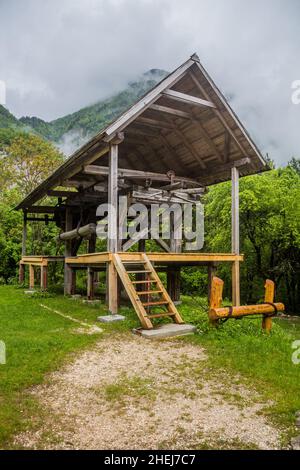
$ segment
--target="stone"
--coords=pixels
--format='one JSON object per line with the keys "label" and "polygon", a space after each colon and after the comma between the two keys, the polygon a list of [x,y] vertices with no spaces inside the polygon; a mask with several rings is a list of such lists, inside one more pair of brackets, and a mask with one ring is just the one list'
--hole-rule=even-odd
{"label": "stone", "polygon": [[87,299],[85,299],[84,298],[83,303],[91,305],[96,305],[100,304],[100,300],[98,299],[91,300]]}
{"label": "stone", "polygon": [[293,450],[300,450],[300,435],[298,436],[297,436],[291,439],[291,446]]}
{"label": "stone", "polygon": [[106,323],[110,323],[114,322],[121,321],[125,320],[125,316],[117,314],[110,314],[108,315],[96,317],[99,322]]}
{"label": "stone", "polygon": [[300,428],[300,417],[297,418],[295,423],[296,427]]}
{"label": "stone", "polygon": [[74,294],[73,296],[72,294],[70,298],[76,300],[76,299],[80,299],[82,296],[79,294]]}
{"label": "stone", "polygon": [[172,323],[170,324],[165,324],[158,327],[150,330],[142,329],[134,329],[133,332],[140,335],[145,338],[150,339],[157,339],[170,337],[175,336],[182,336],[195,333],[196,329],[195,325],[185,324],[178,324]]}
{"label": "stone", "polygon": [[295,416],[296,418],[300,418],[300,410],[299,410],[295,412]]}
{"label": "stone", "polygon": [[36,293],[37,291],[33,289],[28,289],[30,290],[25,290],[24,293],[26,295],[31,295]]}

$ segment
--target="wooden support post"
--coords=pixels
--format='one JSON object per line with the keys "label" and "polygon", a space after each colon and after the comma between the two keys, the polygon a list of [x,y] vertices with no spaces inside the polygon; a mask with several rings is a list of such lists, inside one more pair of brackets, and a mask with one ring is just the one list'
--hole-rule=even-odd
{"label": "wooden support post", "polygon": [[[240,251],[239,240],[240,235],[239,234],[239,171],[236,167],[232,167],[232,207],[231,211],[232,221],[232,253],[239,255]],[[240,306],[240,277],[239,260],[234,260],[232,267],[232,302],[233,306]]]}
{"label": "wooden support post", "polygon": [[[72,291],[72,268],[66,263],[65,262],[64,271],[64,294],[67,295],[71,295]],[[68,231],[72,230],[73,217],[72,216],[71,209],[70,207],[66,207],[66,211],[65,230]],[[72,240],[66,240],[65,243],[65,257],[73,256],[72,255]]]}
{"label": "wooden support post", "polygon": [[[108,252],[116,253],[118,249],[118,143],[110,142],[109,159],[108,190],[109,215],[108,213]],[[116,314],[118,311],[118,276],[113,262],[112,261],[108,263],[107,283],[108,289],[108,307],[111,314]]]}
{"label": "wooden support post", "polygon": [[[176,213],[171,212],[170,221],[171,226],[170,237],[170,252],[179,253],[182,251],[182,242],[181,238],[182,230],[181,221],[181,217],[176,217]],[[169,294],[171,298],[174,302],[180,302],[180,265],[175,267],[171,267],[167,269],[167,289]]]}
{"label": "wooden support post", "polygon": [[208,264],[208,303],[210,303],[211,294],[212,286],[212,281],[216,274],[216,264],[213,262],[212,262]]}
{"label": "wooden support post", "polygon": [[23,225],[22,242],[22,256],[24,256],[26,255],[26,251],[27,233],[27,213],[25,210],[23,213]]}
{"label": "wooden support post", "polygon": [[29,266],[29,287],[30,289],[34,289],[35,275],[34,271],[34,267],[31,263]]}
{"label": "wooden support post", "polygon": [[48,267],[44,265],[42,265],[41,268],[41,278],[40,280],[41,290],[45,290],[46,292],[48,285],[47,287],[48,281]]}
{"label": "wooden support post", "polygon": [[87,297],[89,300],[93,300],[94,298],[94,272],[92,268],[88,267],[87,272]]}
{"label": "wooden support post", "polygon": [[224,282],[219,278],[215,276],[212,278],[211,291],[211,292],[209,304],[209,320],[211,325],[215,326],[218,324],[217,320],[211,318],[210,313],[211,309],[218,308],[220,308],[222,303],[222,298]]}
{"label": "wooden support post", "polygon": [[[264,298],[265,302],[272,303],[274,302],[275,289],[275,285],[273,281],[267,279],[265,285],[265,296]],[[262,329],[266,331],[268,334],[271,330],[272,326],[272,317],[268,316],[263,316],[262,323]]]}
{"label": "wooden support post", "polygon": [[19,283],[22,284],[24,282],[25,278],[25,266],[24,264],[20,262],[19,267]]}
{"label": "wooden support post", "polygon": [[108,295],[108,308],[110,313],[113,314],[117,314],[118,312],[118,277],[116,269],[113,262],[112,261],[108,263],[108,284],[109,288]]}

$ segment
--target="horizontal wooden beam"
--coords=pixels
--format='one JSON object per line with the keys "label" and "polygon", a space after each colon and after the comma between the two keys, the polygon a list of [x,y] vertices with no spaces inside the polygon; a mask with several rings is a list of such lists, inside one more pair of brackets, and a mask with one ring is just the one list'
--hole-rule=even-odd
{"label": "horizontal wooden beam", "polygon": [[191,120],[195,118],[190,114],[184,111],[172,108],[169,107],[156,104],[152,104],[150,107],[150,109],[152,109],[156,111],[161,112],[172,115],[178,117],[186,119],[190,119]]}
{"label": "horizontal wooden beam", "polygon": [[75,196],[79,194],[81,194],[76,191],[72,191],[56,190],[48,190],[47,193],[48,196],[55,197],[70,197]]}
{"label": "horizontal wooden beam", "polygon": [[41,214],[54,213],[56,208],[58,207],[50,206],[32,206],[28,208],[26,208],[27,213],[36,213]]}
{"label": "horizontal wooden beam", "polygon": [[173,90],[168,89],[170,90],[165,90],[162,94],[167,97],[175,100],[198,106],[205,107],[216,108],[216,106],[210,101],[206,100],[193,96]]}
{"label": "horizontal wooden beam", "polygon": [[[128,169],[118,168],[118,178],[126,178],[147,180],[148,179],[154,181],[171,182],[171,178],[167,174],[152,172],[144,172],[146,171]],[[104,166],[90,165],[86,165],[83,170],[84,173],[88,175],[103,176],[108,176],[109,172],[109,168]],[[185,177],[175,176],[172,182],[180,181],[188,183],[199,186],[199,181],[194,179]]]}

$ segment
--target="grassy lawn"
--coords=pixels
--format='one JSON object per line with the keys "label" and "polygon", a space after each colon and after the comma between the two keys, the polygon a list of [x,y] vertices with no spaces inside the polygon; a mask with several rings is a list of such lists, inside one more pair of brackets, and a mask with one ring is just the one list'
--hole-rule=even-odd
{"label": "grassy lawn", "polygon": [[[103,326],[103,333],[91,335],[77,333],[80,325],[40,307],[40,303],[90,324],[96,324],[97,315],[107,313],[104,304],[93,306],[61,296],[25,296],[23,290],[10,286],[0,286],[0,339],[6,343],[7,361],[5,365],[0,365],[0,448],[9,448],[13,446],[13,435],[31,425],[42,414],[29,392],[30,387],[43,381],[47,373],[58,368],[65,361],[73,357],[73,353],[90,346],[107,334],[112,334],[117,331],[130,333],[130,329],[139,325],[137,318],[131,308],[122,308],[122,312],[127,318],[125,322]],[[294,324],[276,320],[271,336],[261,333],[260,320],[230,320],[217,330],[208,327],[206,311],[207,307],[203,300],[184,296],[180,310],[185,320],[196,324],[199,329],[199,334],[182,339],[206,347],[212,369],[222,368],[240,374],[241,382],[254,386],[268,401],[272,400],[269,411],[272,418],[293,430],[294,416],[295,411],[300,409],[300,366],[292,363],[292,341],[300,338],[300,322]]]}
{"label": "grassy lawn", "polygon": [[267,402],[272,400],[269,410],[270,415],[276,422],[288,427],[291,434],[294,432],[295,412],[300,409],[300,365],[293,364],[292,359],[293,348],[291,343],[295,340],[300,340],[300,321],[292,322],[288,320],[274,319],[271,335],[267,335],[261,331],[261,318],[237,320],[229,320],[217,329],[208,327],[206,312],[206,307],[200,300],[186,297],[181,307],[181,312],[186,320],[198,324],[199,334],[187,338],[187,340],[205,347],[209,354],[212,368],[224,368],[240,374],[241,381],[255,387],[265,398]]}
{"label": "grassy lawn", "polygon": [[[93,335],[79,334],[75,331],[82,326],[40,307],[41,303],[85,322],[95,324],[99,311],[99,307],[85,305],[80,302],[60,296],[51,297],[41,296],[31,297],[24,294],[23,290],[14,287],[0,286],[0,340],[4,341],[6,346],[6,365],[0,364],[0,448],[8,448],[11,444],[13,434],[30,424],[30,418],[38,413],[35,403],[28,392],[29,387],[42,382],[47,372],[57,369],[70,354],[91,345],[98,340],[102,333]],[[128,328],[129,324],[127,322],[118,328]],[[138,323],[134,318],[132,323],[135,327]],[[101,311],[106,314],[106,309],[102,305]]]}

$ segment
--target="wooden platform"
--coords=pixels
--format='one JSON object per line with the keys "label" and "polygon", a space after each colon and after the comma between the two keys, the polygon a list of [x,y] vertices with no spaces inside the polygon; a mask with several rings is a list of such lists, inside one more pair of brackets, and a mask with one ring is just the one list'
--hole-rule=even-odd
{"label": "wooden platform", "polygon": [[[152,263],[159,265],[169,265],[174,264],[183,266],[200,265],[206,265],[210,263],[225,262],[230,262],[243,261],[243,255],[237,255],[230,253],[203,253],[199,252],[191,253],[178,253],[156,252],[147,252],[147,256]],[[112,260],[112,253],[108,252],[101,252],[99,253],[85,254],[74,257],[66,257],[65,262],[75,267],[87,267],[91,265],[99,265],[113,261]],[[140,260],[142,252],[120,252],[118,253],[124,261],[136,261]]]}
{"label": "wooden platform", "polygon": [[30,265],[39,266],[47,266],[49,262],[64,262],[65,258],[64,256],[46,256],[33,255],[29,256],[23,256],[20,262],[20,264]]}
{"label": "wooden platform", "polygon": [[42,256],[32,255],[30,256],[23,256],[20,261],[19,266],[19,282],[23,284],[25,277],[25,266],[29,266],[29,285],[30,289],[34,289],[35,279],[35,267],[39,267],[41,271],[40,280],[40,286],[42,290],[47,290],[48,278],[48,264],[52,262],[64,262],[66,257],[60,256]]}

